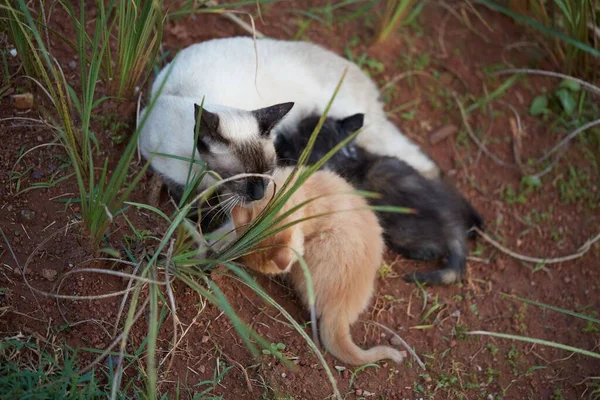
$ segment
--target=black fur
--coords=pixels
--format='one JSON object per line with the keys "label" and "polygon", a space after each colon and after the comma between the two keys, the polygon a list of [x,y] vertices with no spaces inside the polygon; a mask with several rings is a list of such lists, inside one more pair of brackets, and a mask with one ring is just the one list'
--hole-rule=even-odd
{"label": "black fur", "polygon": [[[427,179],[406,163],[394,157],[386,157],[372,154],[351,142],[339,151],[326,163],[324,167],[340,174],[359,189],[379,193],[381,198],[369,199],[371,205],[405,207],[415,210],[414,215],[391,212],[379,212],[378,216],[384,232],[387,245],[393,250],[409,258],[423,260],[446,258],[446,264],[443,269],[431,272],[416,272],[405,276],[406,280],[432,284],[450,284],[461,280],[465,270],[467,251],[467,231],[473,226],[482,227],[484,221],[471,204],[450,186],[440,180]],[[314,164],[336,145],[362,126],[362,114],[357,114],[341,120],[327,118],[317,138],[308,162]],[[306,145],[318,121],[318,116],[303,119],[295,132],[280,132],[274,144],[281,164],[295,164]]]}

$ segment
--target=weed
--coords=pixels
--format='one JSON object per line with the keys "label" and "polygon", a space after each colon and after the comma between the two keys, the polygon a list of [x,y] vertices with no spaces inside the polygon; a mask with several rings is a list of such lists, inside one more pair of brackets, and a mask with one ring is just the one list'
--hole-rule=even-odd
{"label": "weed", "polygon": [[76,362],[77,352],[66,346],[56,346],[50,349],[41,348],[23,334],[0,340],[0,397],[9,399],[28,398],[36,399],[53,398],[85,399],[106,397],[110,394],[109,386],[103,385],[97,380],[95,371],[91,371],[85,374],[78,374]]}
{"label": "weed", "polygon": [[210,396],[222,381],[227,373],[234,367],[232,366],[228,366],[223,360],[217,359],[216,363],[216,367],[214,370],[212,379],[208,380],[202,381],[193,386],[198,390],[194,395],[193,399],[222,399],[221,395],[218,397]]}
{"label": "weed", "polygon": [[590,26],[595,28],[600,12],[593,1],[570,1],[564,0],[544,1],[530,0],[526,1],[520,0],[510,0],[508,9],[494,0],[477,0],[477,2],[485,5],[494,10],[505,14],[518,21],[530,26],[546,36],[548,40],[543,42],[556,64],[565,69],[569,74],[577,72],[581,75],[586,75],[593,79],[598,71],[595,65],[595,58],[600,56],[600,43],[595,36],[589,32]]}
{"label": "weed", "polygon": [[561,175],[556,181],[561,201],[566,204],[570,204],[582,201],[587,201],[588,205],[592,210],[598,207],[598,201],[600,201],[600,191],[595,192],[590,190],[592,186],[592,180],[589,173],[584,170],[569,166],[568,169],[568,176]]}
{"label": "weed", "polygon": [[456,324],[452,330],[452,334],[456,339],[461,340],[467,340],[468,337],[467,332],[468,334],[468,329],[460,324]]}
{"label": "weed", "polygon": [[565,397],[564,397],[562,388],[558,387],[555,387],[552,397],[552,400],[565,400]]}
{"label": "weed", "polygon": [[413,22],[420,13],[426,2],[413,0],[385,0],[385,8],[380,18],[376,42],[380,42],[384,41],[400,26],[407,25]]}
{"label": "weed", "polygon": [[488,343],[486,347],[489,353],[493,356],[494,356],[499,352],[499,348],[493,344],[492,343]]}
{"label": "weed", "polygon": [[518,359],[520,355],[518,351],[514,345],[511,345],[511,349],[509,351],[506,356],[508,364],[511,366],[514,375],[517,376],[519,375],[517,367]]}
{"label": "weed", "polygon": [[355,63],[365,72],[371,76],[376,76],[384,72],[385,67],[383,63],[376,59],[369,56],[367,52],[364,52],[359,56],[355,54],[355,50],[353,48],[359,44],[359,39],[355,36],[346,44],[344,52],[348,60]]}

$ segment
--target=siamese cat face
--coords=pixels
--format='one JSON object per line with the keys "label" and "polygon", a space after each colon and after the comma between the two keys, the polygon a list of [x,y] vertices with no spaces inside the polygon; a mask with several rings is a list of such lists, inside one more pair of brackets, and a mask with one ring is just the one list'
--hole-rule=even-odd
{"label": "siamese cat face", "polygon": [[[271,133],[273,128],[291,109],[294,103],[285,103],[251,111],[232,109],[223,109],[216,112],[210,112],[195,103],[195,129],[194,134],[198,130],[197,148],[200,158],[206,162],[209,169],[219,174],[223,179],[244,173],[251,173],[271,175],[276,165],[276,154]],[[222,193],[237,196],[239,201],[243,204],[262,199],[265,194],[269,180],[261,177],[248,177],[227,182],[220,186]]]}

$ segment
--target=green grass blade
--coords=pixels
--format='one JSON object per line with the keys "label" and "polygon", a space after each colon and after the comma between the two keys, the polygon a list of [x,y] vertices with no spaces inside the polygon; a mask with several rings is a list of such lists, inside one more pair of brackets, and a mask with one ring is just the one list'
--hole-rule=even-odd
{"label": "green grass blade", "polygon": [[590,351],[559,343],[540,339],[508,334],[484,331],[471,331],[467,333],[470,335],[475,335],[490,336],[505,339],[515,340],[520,341],[542,345],[580,354],[583,355],[595,358],[600,359],[600,353],[595,353]]}
{"label": "green grass blade", "polygon": [[589,316],[565,309],[558,307],[542,303],[517,296],[509,294],[502,293],[502,295],[512,299],[514,299],[530,304],[555,311],[572,316],[592,322],[600,325],[600,320]]}

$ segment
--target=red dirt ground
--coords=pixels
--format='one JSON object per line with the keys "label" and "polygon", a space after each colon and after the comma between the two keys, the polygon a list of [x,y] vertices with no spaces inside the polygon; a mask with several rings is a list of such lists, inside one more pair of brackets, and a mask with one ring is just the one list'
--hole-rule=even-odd
{"label": "red dirt ground", "polygon": [[[478,238],[464,285],[420,289],[399,278],[406,272],[434,266],[388,254],[391,272],[379,280],[373,307],[362,317],[387,325],[405,339],[427,364],[426,372],[410,360],[399,366],[381,362],[380,368],[367,368],[352,378],[353,367],[339,372],[333,367],[342,365],[329,355],[325,357],[345,398],[411,399],[416,398],[443,398],[571,399],[589,396],[593,389],[587,377],[598,376],[600,361],[543,346],[465,335],[466,331],[479,330],[525,335],[598,351],[600,336],[579,319],[518,302],[502,295],[511,294],[593,315],[600,309],[599,246],[593,246],[586,255],[573,261],[549,265],[534,272],[534,265],[515,260]],[[420,15],[415,26],[398,31],[385,45],[369,46],[375,31],[362,19],[328,27],[315,21],[302,36],[341,54],[355,35],[361,42],[351,49],[359,56],[364,51],[385,66],[375,79],[382,85],[421,63],[428,76],[405,77],[394,84],[389,110],[418,98],[421,102],[390,117],[440,164],[465,196],[484,214],[487,232],[515,251],[536,257],[556,257],[574,252],[598,231],[598,170],[590,170],[592,207],[586,199],[566,204],[560,196],[559,184],[567,175],[567,166],[590,168],[580,145],[572,146],[555,170],[543,180],[543,188],[528,195],[526,204],[509,204],[502,194],[507,185],[518,187],[521,176],[517,169],[503,168],[479,151],[472,141],[453,136],[432,146],[427,138],[433,130],[449,124],[463,126],[458,109],[453,104],[452,91],[475,100],[496,88],[502,80],[485,75],[485,68],[501,64],[519,67],[553,67],[544,63],[541,50],[510,45],[532,41],[531,35],[508,19],[477,6],[481,18],[467,12],[471,28],[433,1]],[[32,121],[6,121],[8,117],[38,118],[37,107],[27,113],[15,109],[8,95],[0,99],[0,224],[9,241],[0,245],[0,287],[8,289],[0,301],[9,311],[0,315],[0,331],[3,337],[21,332],[43,341],[64,341],[74,347],[104,349],[112,342],[120,298],[99,300],[54,300],[35,291],[54,291],[61,275],[77,266],[123,270],[123,264],[89,260],[95,257],[77,224],[67,230],[64,226],[78,219],[79,207],[59,200],[77,196],[73,179],[50,188],[18,193],[16,174],[22,174],[20,189],[45,180],[66,160],[59,147],[38,147],[15,164],[21,152],[53,141],[53,131]],[[324,372],[304,342],[275,309],[265,306],[253,291],[215,271],[212,275],[242,319],[273,343],[285,343],[285,352],[296,364],[292,372],[268,354],[254,360],[225,316],[178,281],[174,286],[178,316],[184,327],[193,324],[177,349],[172,370],[160,374],[161,391],[172,391],[178,380],[193,391],[193,385],[212,378],[216,366],[224,363],[233,367],[211,394],[228,399],[324,399],[333,393]],[[524,126],[521,151],[523,160],[540,156],[560,139],[557,129],[528,115],[529,104],[542,87],[553,88],[559,81],[529,76],[512,87],[502,99],[517,110]],[[177,50],[200,40],[246,34],[236,25],[218,15],[197,15],[166,24],[163,50]],[[509,164],[514,164],[509,107],[494,101],[495,119],[488,108],[471,113],[470,124],[484,134],[491,151]],[[262,6],[263,22],[257,17],[257,29],[272,37],[293,38],[301,16],[290,10],[314,7],[317,2],[309,1]],[[88,273],[70,274],[61,287],[62,295],[96,295],[125,289],[127,282],[118,277]],[[119,106],[107,105],[94,123],[105,153],[117,158],[124,146],[113,144],[100,118],[111,113],[132,128],[135,117],[134,101]],[[309,318],[290,290],[275,280],[256,277],[263,286],[297,321],[304,322]],[[358,323],[352,328],[355,341],[366,346],[390,341],[389,335],[369,325]],[[150,229],[159,237],[165,229],[149,214],[130,211],[127,215],[139,229]],[[112,228],[108,244],[121,251],[128,224],[120,217]],[[59,62],[74,82],[78,73],[66,65],[75,58],[68,47],[54,43]],[[158,346],[159,361],[170,347],[172,327],[169,317],[163,325]],[[134,326],[130,349],[136,348],[147,335],[144,318]],[[133,195],[135,201],[147,201],[148,176]],[[67,34],[65,19],[57,10],[52,21],[56,29]],[[548,216],[531,224],[525,218],[535,210]],[[88,364],[96,355],[81,351],[80,365]],[[14,89],[28,87],[24,80],[14,80]],[[163,193],[161,208],[170,209]],[[24,277],[19,270],[28,263]],[[436,70],[440,79],[430,78]],[[414,116],[400,114],[414,110]]]}

